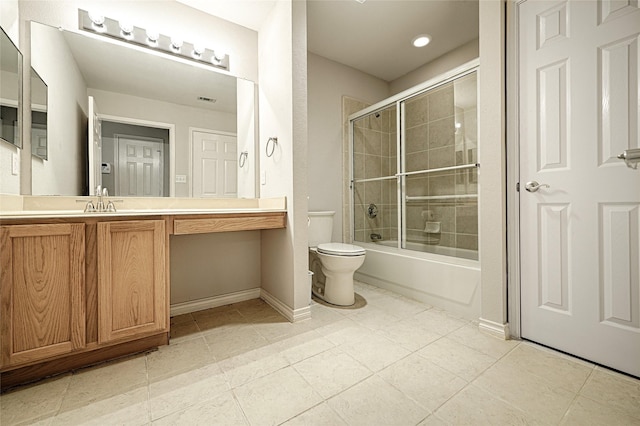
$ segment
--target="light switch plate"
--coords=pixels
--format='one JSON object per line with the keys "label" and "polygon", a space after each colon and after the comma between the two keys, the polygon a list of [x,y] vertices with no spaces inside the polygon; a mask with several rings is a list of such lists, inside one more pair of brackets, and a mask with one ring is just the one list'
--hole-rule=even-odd
{"label": "light switch plate", "polygon": [[176,175],[175,178],[175,182],[178,183],[187,183],[187,176],[185,175]]}

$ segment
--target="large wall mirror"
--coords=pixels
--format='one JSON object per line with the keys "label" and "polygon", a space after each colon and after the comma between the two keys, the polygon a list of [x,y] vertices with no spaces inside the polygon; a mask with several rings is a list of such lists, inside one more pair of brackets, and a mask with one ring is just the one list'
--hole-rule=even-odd
{"label": "large wall mirror", "polygon": [[[67,31],[31,22],[31,63],[48,86],[48,125],[47,130],[48,164],[33,166],[33,195],[57,195],[52,188],[39,190],[39,184],[52,169],[65,170],[74,175],[59,191],[59,195],[93,195],[98,185],[107,189],[110,195],[131,196],[255,197],[254,129],[254,84],[208,67],[90,33]],[[243,161],[244,169],[239,168],[239,155],[248,150],[251,161]]]}
{"label": "large wall mirror", "polygon": [[32,155],[47,161],[47,130],[48,116],[47,112],[48,108],[48,89],[46,84],[36,71],[31,67],[31,143]]}
{"label": "large wall mirror", "polygon": [[5,142],[21,147],[21,107],[22,81],[21,77],[22,55],[18,49],[11,40],[4,30],[1,30],[0,39],[0,139]]}

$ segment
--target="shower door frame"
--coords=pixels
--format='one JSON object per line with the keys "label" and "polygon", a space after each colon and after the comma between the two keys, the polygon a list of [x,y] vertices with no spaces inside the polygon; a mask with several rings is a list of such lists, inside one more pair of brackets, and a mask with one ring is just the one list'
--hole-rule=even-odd
{"label": "shower door frame", "polygon": [[[406,239],[406,230],[404,224],[406,220],[406,177],[417,174],[432,173],[437,169],[406,172],[404,163],[405,157],[403,150],[402,138],[405,133],[403,108],[403,103],[412,98],[423,94],[438,87],[476,72],[477,90],[479,90],[479,67],[480,63],[479,58],[468,62],[462,65],[372,105],[348,117],[349,151],[349,200],[350,206],[349,210],[350,242],[354,242],[355,231],[354,210],[354,183],[362,183],[370,181],[382,181],[396,179],[398,215],[397,225],[398,233],[397,238],[398,242],[397,248],[410,253],[403,246]],[[354,175],[354,121],[373,114],[394,105],[396,106],[396,127],[397,131],[396,140],[397,157],[396,162],[396,172],[394,176],[359,179],[355,182]],[[478,131],[478,157],[474,167],[479,167],[481,150],[479,142],[481,138]],[[468,165],[452,166],[443,169],[454,170],[469,167]],[[480,194],[480,187],[478,182],[477,194]],[[478,196],[478,210],[480,211],[480,201]],[[478,238],[480,238],[480,229],[478,229]]]}

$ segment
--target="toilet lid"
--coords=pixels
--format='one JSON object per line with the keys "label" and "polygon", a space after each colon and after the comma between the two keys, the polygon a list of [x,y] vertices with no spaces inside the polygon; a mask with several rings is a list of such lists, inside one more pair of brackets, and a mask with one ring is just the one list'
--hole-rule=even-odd
{"label": "toilet lid", "polygon": [[318,253],[340,256],[357,256],[366,254],[366,250],[363,248],[355,245],[342,243],[324,243],[318,245],[317,249]]}

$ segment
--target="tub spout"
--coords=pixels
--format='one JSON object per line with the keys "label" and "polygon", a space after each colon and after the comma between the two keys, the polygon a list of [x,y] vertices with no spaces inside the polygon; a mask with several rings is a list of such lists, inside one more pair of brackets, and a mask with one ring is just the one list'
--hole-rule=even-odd
{"label": "tub spout", "polygon": [[376,233],[371,233],[370,235],[370,239],[373,241],[380,241],[382,240],[382,236],[380,234]]}

